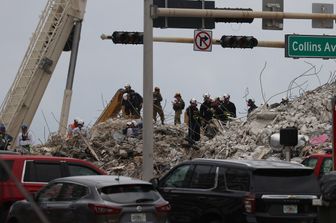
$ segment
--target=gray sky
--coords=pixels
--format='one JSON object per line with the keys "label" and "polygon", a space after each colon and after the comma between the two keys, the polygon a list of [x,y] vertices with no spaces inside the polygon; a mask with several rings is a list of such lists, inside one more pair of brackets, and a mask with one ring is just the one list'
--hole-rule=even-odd
{"label": "gray sky", "polygon": [[[287,89],[290,81],[310,67],[305,61],[315,65],[319,68],[323,66],[319,76],[323,84],[328,80],[330,72],[335,70],[335,60],[309,59],[293,59],[284,57],[284,49],[264,48],[244,49],[225,49],[219,46],[213,46],[212,52],[201,52],[193,51],[193,44],[154,43],[154,86],[160,86],[164,100],[165,111],[168,121],[172,122],[172,115],[171,102],[176,91],[180,92],[187,103],[193,96],[201,102],[203,93],[208,92],[214,97],[229,93],[237,108],[239,117],[244,117],[247,108],[243,97],[248,87],[249,97],[255,99],[258,105],[263,103],[261,93],[259,77],[265,63],[268,63],[262,77],[262,81],[266,98],[278,93]],[[119,88],[123,87],[125,83],[130,83],[133,88],[142,94],[143,78],[143,54],[141,45],[115,45],[110,41],[102,41],[99,36],[103,33],[110,34],[114,31],[143,31],[143,0],[88,0],[83,26],[78,59],[77,63],[69,121],[78,116],[82,118],[86,124],[93,124],[103,109]],[[31,37],[38,23],[40,15],[46,4],[46,0],[25,1],[21,0],[1,0],[2,4],[0,8],[0,59],[1,74],[0,91],[0,102],[2,102],[14,79],[25,53]],[[33,121],[31,128],[36,137],[43,141],[49,132],[57,131],[69,61],[69,53],[64,53],[57,65],[41,103]],[[284,41],[284,34],[312,34],[317,35],[334,34],[335,29],[312,29],[310,20],[284,20],[284,31],[261,30],[261,19],[255,19],[252,24],[231,24],[217,23],[213,33],[213,38],[219,39],[222,35],[253,35],[259,40],[267,40]],[[255,11],[262,11],[262,0],[216,0],[216,7],[251,8]],[[285,0],[285,12],[311,12],[313,0],[291,1]],[[154,29],[154,36],[193,37],[194,29]],[[302,83],[308,79],[308,83],[304,87],[308,90],[316,87],[320,84],[314,76],[298,81]],[[274,98],[271,102],[279,101],[285,94]],[[318,3],[332,3],[331,0],[319,0]]]}

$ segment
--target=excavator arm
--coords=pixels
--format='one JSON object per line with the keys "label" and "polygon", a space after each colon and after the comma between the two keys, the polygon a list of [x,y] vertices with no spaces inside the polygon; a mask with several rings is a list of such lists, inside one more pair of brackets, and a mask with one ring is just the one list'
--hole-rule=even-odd
{"label": "excavator arm", "polygon": [[48,0],[47,4],[43,12],[37,28],[32,37],[31,41],[15,79],[4,100],[0,108],[0,121],[6,125],[9,134],[16,137],[20,130],[20,125],[23,123],[30,125],[32,121],[46,89],[52,74],[60,57],[62,52],[68,48],[66,45],[71,39],[71,35],[74,25],[78,22],[82,21],[86,6],[86,0]]}

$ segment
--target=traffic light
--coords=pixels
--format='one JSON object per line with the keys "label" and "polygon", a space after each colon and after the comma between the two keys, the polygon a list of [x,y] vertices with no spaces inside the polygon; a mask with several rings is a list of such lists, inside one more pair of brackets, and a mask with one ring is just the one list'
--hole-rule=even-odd
{"label": "traffic light", "polygon": [[[215,22],[232,23],[252,23],[254,19],[255,18],[215,18]],[[227,10],[238,11],[254,11],[250,8],[214,8],[217,10]]]}
{"label": "traffic light", "polygon": [[118,44],[143,44],[143,33],[141,32],[132,32],[115,31],[112,35],[112,39],[113,43]]}
{"label": "traffic light", "polygon": [[227,36],[225,35],[221,37],[220,42],[221,46],[224,48],[252,48],[258,45],[258,40],[252,36]]}

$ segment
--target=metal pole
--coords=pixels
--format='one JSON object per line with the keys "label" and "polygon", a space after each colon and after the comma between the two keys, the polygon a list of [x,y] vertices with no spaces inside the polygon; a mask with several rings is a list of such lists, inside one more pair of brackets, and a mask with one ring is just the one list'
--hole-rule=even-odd
{"label": "metal pole", "polygon": [[333,96],[331,104],[332,102],[332,148],[333,166],[333,170],[336,170],[336,138],[336,96]]}
{"label": "metal pole", "polygon": [[70,60],[68,73],[66,87],[64,91],[64,94],[62,108],[60,119],[59,128],[58,132],[59,134],[64,136],[66,134],[67,124],[69,116],[70,107],[72,94],[72,91],[74,79],[76,64],[78,53],[80,37],[82,24],[82,21],[78,21],[75,26],[74,29],[73,43],[72,44]]}
{"label": "metal pole", "polygon": [[153,111],[153,21],[151,15],[151,8],[153,4],[153,0],[144,0],[144,35],[143,58],[144,58],[143,65],[143,94],[144,98],[143,109],[143,147],[143,180],[150,180],[153,176],[153,123],[152,119]]}
{"label": "metal pole", "polygon": [[245,11],[233,10],[229,10],[197,9],[192,9],[170,8],[156,8],[153,12],[153,16],[158,17],[192,17],[215,18],[253,18],[276,19],[327,19],[336,20],[336,14],[316,13],[299,13],[277,12],[265,12]]}
{"label": "metal pole", "polygon": [[[180,37],[153,37],[153,41],[156,42],[178,43],[193,43],[194,41],[194,39],[192,38]],[[285,46],[285,42],[283,41],[262,41],[258,40],[258,45],[255,47],[261,47],[280,48],[284,48]],[[112,39],[112,36],[104,34],[102,34],[101,37],[103,40]],[[218,39],[213,39],[212,42],[212,44],[216,45],[220,45],[220,40]]]}
{"label": "metal pole", "polygon": [[287,146],[285,146],[285,157],[286,161],[290,162],[291,158],[291,147]]}

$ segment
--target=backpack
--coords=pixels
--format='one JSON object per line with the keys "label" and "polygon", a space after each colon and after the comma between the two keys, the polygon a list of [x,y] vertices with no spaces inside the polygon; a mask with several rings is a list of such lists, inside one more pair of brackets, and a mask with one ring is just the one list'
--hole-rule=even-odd
{"label": "backpack", "polygon": [[143,99],[141,95],[139,93],[135,92],[131,94],[130,99],[131,103],[135,106],[139,106],[143,103]]}

